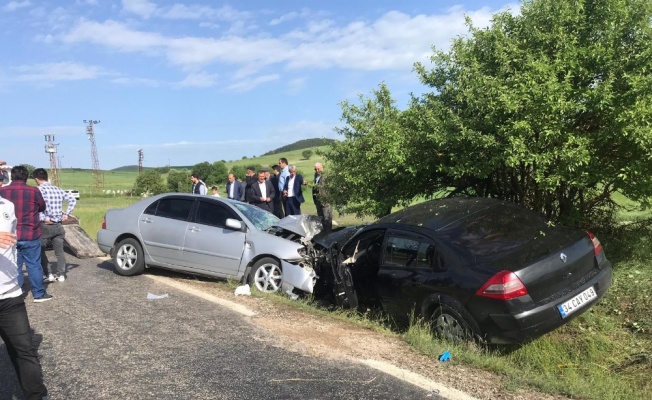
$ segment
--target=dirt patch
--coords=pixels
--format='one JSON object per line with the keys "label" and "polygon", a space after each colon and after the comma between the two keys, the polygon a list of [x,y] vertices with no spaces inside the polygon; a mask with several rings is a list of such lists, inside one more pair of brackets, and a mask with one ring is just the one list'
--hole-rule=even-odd
{"label": "dirt patch", "polygon": [[479,399],[532,400],[550,400],[562,398],[524,390],[514,391],[506,391],[500,377],[486,371],[458,364],[453,356],[452,361],[444,363],[418,353],[397,337],[378,332],[327,316],[316,315],[265,299],[243,296],[236,297],[232,290],[210,281],[192,280],[182,279],[184,283],[217,297],[239,303],[253,310],[257,314],[250,319],[253,324],[266,329],[275,334],[258,340],[308,356],[337,360],[348,360],[357,361],[370,359],[390,363],[400,368],[413,372],[447,387],[456,389]]}

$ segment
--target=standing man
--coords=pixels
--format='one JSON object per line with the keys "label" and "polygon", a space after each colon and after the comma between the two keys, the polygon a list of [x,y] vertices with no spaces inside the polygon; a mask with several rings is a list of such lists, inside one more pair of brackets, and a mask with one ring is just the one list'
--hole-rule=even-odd
{"label": "standing man", "polygon": [[193,184],[192,189],[192,193],[197,194],[206,195],[207,191],[206,185],[205,184],[200,178],[198,174],[194,173],[191,176],[191,180]]}
{"label": "standing man", "polygon": [[324,232],[328,232],[332,230],[332,214],[330,206],[326,201],[326,195],[325,178],[323,175],[323,165],[318,162],[315,165],[314,185],[312,189],[313,200],[316,207],[318,216],[321,218]]}
{"label": "standing man", "polygon": [[227,197],[230,199],[240,200],[240,201],[244,200],[244,190],[241,183],[235,179],[234,173],[228,173],[228,182],[226,185],[226,189]]}
{"label": "standing man", "polygon": [[[76,204],[76,199],[69,193],[49,183],[47,170],[40,168],[36,168],[33,173],[33,177],[37,184],[45,202],[46,208],[40,215],[42,232],[41,239],[42,250],[41,257],[41,263],[43,267],[44,276],[44,280],[51,282],[55,281],[64,282],[66,278],[66,263],[64,247],[65,230],[62,223],[68,220]],[[48,273],[49,264],[44,249],[50,240],[52,242],[57,261],[57,267]],[[67,203],[67,209],[63,213],[63,203],[64,199]]]}
{"label": "standing man", "polygon": [[42,371],[36,348],[33,344],[32,333],[22,294],[21,286],[18,281],[19,272],[16,262],[16,237],[17,221],[14,204],[0,197],[0,336],[4,342],[11,362],[14,367],[25,398],[30,400],[35,399],[47,399],[48,392],[43,382]]}
{"label": "standing man", "polygon": [[[275,196],[273,200],[274,210],[274,214],[279,218],[284,218],[281,202],[282,195],[280,194],[283,192],[278,192],[278,195]],[[273,175],[269,179],[276,191],[279,186],[279,176],[282,169],[277,165],[272,166]]]}
{"label": "standing man", "polygon": [[43,284],[43,270],[41,266],[41,230],[40,213],[46,209],[44,200],[38,188],[27,185],[28,171],[23,165],[13,167],[11,171],[12,181],[10,185],[0,188],[0,196],[14,203],[17,220],[17,262],[18,282],[22,288],[24,278],[21,265],[26,264],[31,289],[35,302],[44,302],[52,299],[51,295],[47,294]]}
{"label": "standing man", "polygon": [[[281,169],[279,176],[278,185],[277,189],[279,194],[284,193],[285,184],[287,179],[289,176],[288,162],[286,158],[279,158],[279,166]],[[281,200],[283,207],[283,212],[281,218],[285,216],[290,215],[287,211],[286,202],[287,199],[284,196]]]}
{"label": "standing man", "polygon": [[245,182],[246,182],[244,193],[244,200],[248,203],[253,204],[252,193],[251,194],[252,189],[252,185],[257,181],[256,171],[254,166],[247,167]]}
{"label": "standing man", "polygon": [[289,171],[289,176],[285,183],[283,194],[286,198],[286,215],[300,215],[301,211],[300,206],[305,200],[301,190],[304,183],[303,177],[296,173],[296,168],[293,164],[288,167]]}
{"label": "standing man", "polygon": [[275,191],[270,181],[266,180],[264,171],[258,171],[258,177],[257,181],[251,185],[251,196],[252,204],[262,209],[273,213],[273,199],[275,196]]}

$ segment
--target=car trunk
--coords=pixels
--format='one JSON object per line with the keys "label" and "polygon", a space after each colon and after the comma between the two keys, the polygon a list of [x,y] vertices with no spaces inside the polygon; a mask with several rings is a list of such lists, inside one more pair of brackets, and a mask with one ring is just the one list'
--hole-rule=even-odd
{"label": "car trunk", "polygon": [[540,236],[534,239],[535,243],[531,243],[507,254],[503,254],[493,259],[492,263],[496,268],[513,271],[523,283],[533,301],[538,304],[544,304],[566,295],[579,287],[597,273],[599,269],[595,260],[593,245],[588,235],[574,231],[562,231],[558,233],[548,231],[545,236]]}

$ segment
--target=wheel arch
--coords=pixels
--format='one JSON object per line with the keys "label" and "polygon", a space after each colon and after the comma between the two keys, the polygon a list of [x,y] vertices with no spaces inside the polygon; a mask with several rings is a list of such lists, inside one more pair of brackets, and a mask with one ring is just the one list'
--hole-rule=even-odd
{"label": "wheel arch", "polygon": [[450,295],[441,293],[435,293],[430,295],[422,302],[421,309],[421,315],[429,319],[435,312],[439,308],[443,305],[454,309],[464,320],[473,331],[476,336],[480,337],[484,336],[477,322],[462,303],[454,297]]}

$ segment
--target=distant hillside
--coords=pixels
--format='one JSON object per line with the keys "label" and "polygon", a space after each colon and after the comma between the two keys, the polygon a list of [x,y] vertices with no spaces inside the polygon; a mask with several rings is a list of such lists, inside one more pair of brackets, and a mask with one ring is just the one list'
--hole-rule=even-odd
{"label": "distant hillside", "polygon": [[[118,172],[137,172],[138,170],[138,165],[128,165],[112,169],[111,171]],[[170,169],[192,169],[192,166],[171,166]],[[143,167],[143,170],[154,169],[160,168],[158,167]]]}
{"label": "distant hillside", "polygon": [[301,140],[268,152],[261,155],[264,156],[305,149],[322,146],[329,145],[336,141],[335,139],[317,138],[307,139]]}

